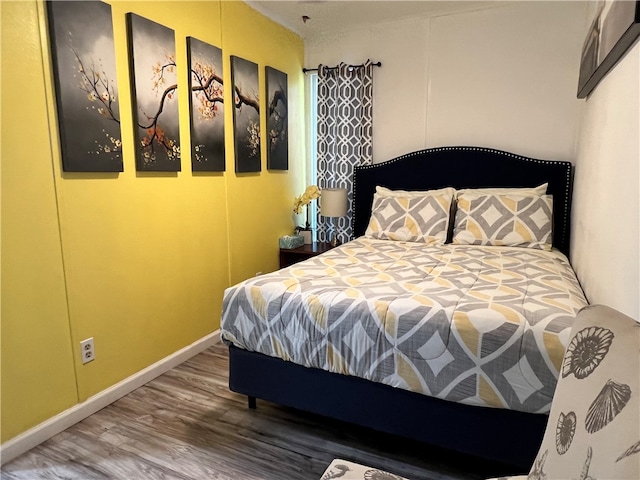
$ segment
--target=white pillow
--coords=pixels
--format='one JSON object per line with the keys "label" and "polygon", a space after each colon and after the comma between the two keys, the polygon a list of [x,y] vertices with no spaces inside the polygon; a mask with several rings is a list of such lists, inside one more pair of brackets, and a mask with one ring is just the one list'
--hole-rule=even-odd
{"label": "white pillow", "polygon": [[471,194],[490,195],[494,194],[501,195],[535,195],[540,196],[545,195],[547,191],[548,183],[545,183],[537,187],[508,188],[497,187],[493,188],[460,189],[456,191],[456,196],[458,197],[465,194]]}
{"label": "white pillow", "polygon": [[376,194],[380,197],[406,197],[408,198],[421,197],[426,195],[430,196],[443,194],[446,195],[455,195],[455,189],[451,187],[444,188],[435,190],[415,191],[393,190],[380,186],[376,186]]}

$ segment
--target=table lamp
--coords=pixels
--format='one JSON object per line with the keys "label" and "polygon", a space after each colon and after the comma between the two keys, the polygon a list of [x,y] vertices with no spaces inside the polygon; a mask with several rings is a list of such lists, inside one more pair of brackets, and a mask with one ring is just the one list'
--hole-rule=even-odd
{"label": "table lamp", "polygon": [[[326,188],[321,190],[320,205],[320,215],[324,217],[333,218],[341,217],[347,215],[348,203],[348,198],[347,189],[339,188]],[[333,228],[333,232],[330,244],[334,247],[340,244],[337,235],[337,228],[334,223]]]}

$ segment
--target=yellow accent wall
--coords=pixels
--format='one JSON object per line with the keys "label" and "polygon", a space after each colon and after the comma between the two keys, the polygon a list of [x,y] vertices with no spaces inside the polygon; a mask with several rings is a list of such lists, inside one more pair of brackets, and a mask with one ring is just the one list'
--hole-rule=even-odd
{"label": "yellow accent wall", "polygon": [[[247,173],[227,176],[228,194],[230,249],[230,281],[234,284],[259,272],[274,271],[278,265],[277,237],[291,232],[295,224],[292,211],[294,197],[304,191],[306,174],[304,169],[305,161],[304,79],[302,72],[304,57],[302,41],[293,33],[283,28],[273,28],[273,23],[265,17],[258,14],[242,2],[222,1],[222,36],[225,47],[225,80],[230,81],[229,55],[236,55],[259,64],[261,101],[265,105],[264,93],[265,89],[264,66],[268,65],[288,74],[289,116],[289,171],[266,171],[266,148],[262,148],[262,174]],[[233,147],[232,130],[226,129],[227,147]],[[261,132],[266,131],[266,117],[261,114]],[[226,109],[226,121],[231,124],[231,109]],[[264,215],[277,210],[278,215]]]}
{"label": "yellow accent wall", "polygon": [[[97,393],[218,329],[224,287],[255,274],[276,269],[278,260],[277,238],[293,229],[292,198],[304,187],[305,132],[304,128],[303,45],[301,38],[259,14],[240,1],[112,2],[123,147],[124,172],[115,175],[62,172],[44,3],[40,0],[0,1],[2,36],[1,104],[2,116],[2,261],[1,442],[5,441]],[[259,64],[261,111],[266,109],[264,66],[269,65],[289,74],[289,172],[271,172],[266,170],[266,151],[262,149],[262,172],[254,174],[235,174],[231,108],[225,108],[226,173],[191,173],[188,96],[186,54],[186,36],[192,36],[223,49],[226,105],[232,104],[229,55],[238,55]],[[182,171],[177,173],[136,173],[135,166],[125,16],[130,11],[175,30],[176,39]],[[93,336],[97,360],[82,366],[80,359],[79,341]],[[265,119],[263,115],[261,129],[264,146]]]}
{"label": "yellow accent wall", "polygon": [[73,405],[78,402],[66,295],[62,252],[59,232],[56,195],[47,114],[47,102],[44,89],[40,36],[35,2],[0,2],[1,28],[1,91],[0,100],[2,135],[0,144],[1,166],[1,263],[0,423],[2,442]]}

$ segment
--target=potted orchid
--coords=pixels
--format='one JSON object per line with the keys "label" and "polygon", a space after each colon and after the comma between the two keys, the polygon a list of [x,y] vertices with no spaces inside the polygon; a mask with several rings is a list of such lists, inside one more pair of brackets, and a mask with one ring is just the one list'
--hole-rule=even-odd
{"label": "potted orchid", "polygon": [[305,244],[310,244],[312,235],[311,234],[309,205],[312,201],[320,197],[321,193],[320,189],[315,185],[311,185],[306,188],[304,193],[294,199],[293,210],[294,213],[299,214],[302,212],[302,208],[306,206],[306,223],[304,228],[300,227],[297,228],[305,240]]}

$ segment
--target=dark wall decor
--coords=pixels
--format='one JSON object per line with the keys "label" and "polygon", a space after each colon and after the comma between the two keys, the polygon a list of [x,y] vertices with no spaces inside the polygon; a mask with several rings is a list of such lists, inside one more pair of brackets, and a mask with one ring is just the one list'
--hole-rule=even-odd
{"label": "dark wall decor", "polygon": [[589,31],[583,47],[579,76],[578,93],[578,98],[586,98],[603,78],[616,64],[635,42],[640,34],[640,1],[614,0],[601,4]]}
{"label": "dark wall decor", "polygon": [[267,114],[267,138],[268,142],[267,155],[267,168],[274,170],[288,170],[288,91],[287,74],[268,66],[265,68],[266,80],[267,102],[268,109]]}
{"label": "dark wall decor", "polygon": [[190,98],[191,126],[191,158],[193,171],[225,171],[224,114],[223,91],[223,73],[222,50],[192,37],[187,37],[187,51],[190,77],[189,88],[191,93]]}
{"label": "dark wall decor", "polygon": [[235,56],[231,56],[231,63],[234,105],[235,168],[237,173],[261,171],[260,126],[259,87],[258,74],[258,65],[242,58]]}
{"label": "dark wall decor", "polygon": [[130,12],[127,17],[130,67],[132,74],[132,97],[136,152],[136,168],[140,171],[181,171],[180,159],[179,128],[176,64],[175,59],[175,39],[173,30]]}
{"label": "dark wall decor", "polygon": [[123,172],[122,151],[115,55],[111,10],[110,5],[101,2],[89,1],[63,2],[57,1],[46,1],[47,7],[52,56],[63,170],[70,172]]}

